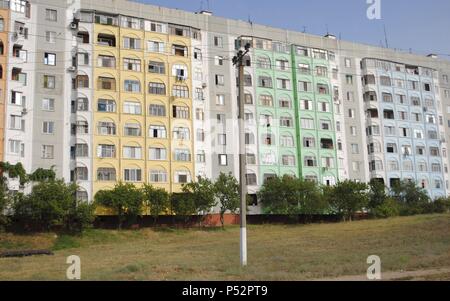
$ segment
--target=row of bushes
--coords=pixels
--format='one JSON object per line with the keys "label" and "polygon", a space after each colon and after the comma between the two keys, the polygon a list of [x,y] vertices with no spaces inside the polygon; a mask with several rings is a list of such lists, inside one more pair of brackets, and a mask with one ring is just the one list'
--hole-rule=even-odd
{"label": "row of bushes", "polygon": [[138,188],[132,184],[119,183],[111,190],[100,190],[95,197],[95,201],[91,204],[79,201],[76,196],[77,185],[64,183],[64,181],[47,178],[35,182],[30,194],[19,193],[13,194],[8,191],[5,178],[1,178],[0,193],[0,228],[4,228],[9,224],[13,224],[21,230],[44,230],[57,229],[67,232],[79,232],[93,224],[96,212],[105,208],[110,214],[117,216],[119,228],[126,224],[133,223],[140,215],[152,215],[156,221],[159,215],[167,214],[186,217],[200,213],[205,214],[209,213],[212,207],[219,206],[222,224],[224,224],[224,215],[227,211],[236,212],[240,204],[240,200],[238,191],[239,185],[236,179],[230,175],[221,174],[215,182],[199,177],[197,181],[185,185],[182,192],[170,195],[165,190],[148,185]]}
{"label": "row of bushes", "polygon": [[334,186],[322,186],[310,181],[286,176],[281,178],[275,178],[267,181],[260,191],[259,196],[265,213],[270,214],[303,215],[336,214],[349,221],[358,212],[364,212],[375,218],[386,218],[386,217],[433,213],[443,213],[450,211],[450,198],[440,198],[433,201],[428,195],[426,191],[410,181],[402,181],[389,190],[381,181],[374,180],[367,184],[347,180],[338,183]]}
{"label": "row of bushes", "polygon": [[[8,191],[4,178],[0,178],[0,228],[6,226],[10,222],[24,230],[48,230],[57,228],[69,232],[79,232],[92,225],[97,211],[105,209],[111,214],[117,216],[119,228],[126,224],[133,223],[140,215],[150,215],[154,217],[155,223],[159,215],[170,215],[184,217],[200,214],[205,216],[214,207],[219,207],[222,224],[226,212],[237,213],[240,203],[238,181],[231,175],[221,174],[216,182],[200,177],[194,182],[184,185],[181,193],[168,194],[165,190],[148,185],[138,188],[132,184],[119,183],[111,190],[98,191],[92,204],[78,201],[76,196],[77,186],[73,184],[67,184],[46,172],[42,172],[42,176],[36,177],[30,194],[17,193],[13,194]],[[371,217],[380,218],[402,215],[449,212],[450,206],[450,199],[442,198],[432,201],[425,190],[408,181],[402,182],[389,190],[380,181],[373,181],[369,184],[345,181],[331,187],[319,185],[312,181],[285,176],[268,180],[259,192],[258,196],[265,214],[290,215],[301,215],[312,218],[317,215],[338,215],[344,220],[350,220],[359,212],[368,213]]]}

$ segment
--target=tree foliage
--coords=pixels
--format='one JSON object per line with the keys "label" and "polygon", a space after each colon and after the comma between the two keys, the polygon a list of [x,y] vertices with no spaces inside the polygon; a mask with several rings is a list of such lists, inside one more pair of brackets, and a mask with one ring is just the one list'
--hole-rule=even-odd
{"label": "tree foliage", "polygon": [[326,212],[329,208],[321,193],[320,187],[314,182],[287,176],[283,177],[276,177],[269,180],[265,183],[258,194],[263,206],[264,212],[271,214],[292,215],[303,214],[307,215],[322,214]]}
{"label": "tree foliage", "polygon": [[398,203],[400,207],[400,215],[414,215],[419,214],[426,213],[426,209],[431,201],[426,190],[422,188],[417,186],[414,182],[410,181],[403,181],[391,188],[391,192],[392,196]]}
{"label": "tree foliage", "polygon": [[119,230],[120,230],[125,222],[130,223],[135,221],[138,216],[142,214],[142,208],[144,196],[141,190],[136,188],[134,185],[129,183],[125,184],[120,182],[111,190],[102,190],[98,192],[95,197],[95,202],[96,206],[102,206],[112,210],[117,214]]}
{"label": "tree foliage", "polygon": [[76,197],[77,186],[74,184],[67,184],[60,180],[49,180],[51,181],[41,182],[32,187],[32,191],[28,196],[20,193],[14,197],[13,206],[13,210],[14,214],[13,219],[26,229],[32,229],[36,230],[41,229],[49,230],[53,228],[60,228],[65,231],[74,232],[80,232],[85,228],[92,224],[94,218],[92,206],[86,203],[80,203]]}
{"label": "tree foliage", "polygon": [[325,196],[334,210],[344,218],[344,220],[352,220],[352,218],[357,212],[362,211],[367,207],[369,200],[367,191],[368,189],[368,185],[364,183],[354,182],[356,181],[345,180],[347,181],[340,182],[336,185],[326,190]]}
{"label": "tree foliage", "polygon": [[239,190],[240,186],[237,180],[232,174],[227,174],[221,173],[218,178],[214,184],[214,189],[215,195],[219,201],[220,209],[220,219],[223,228],[224,226],[224,216],[227,211],[234,213],[239,209],[240,205],[240,199]]}
{"label": "tree foliage", "polygon": [[149,210],[150,215],[154,217],[155,224],[157,222],[157,218],[168,210],[170,206],[170,201],[169,194],[165,190],[160,188],[156,188],[150,185],[146,184],[142,189],[144,204]]}
{"label": "tree foliage", "polygon": [[199,176],[196,181],[183,185],[182,190],[185,194],[190,195],[194,198],[194,203],[195,211],[198,212],[209,213],[212,207],[216,206],[215,194],[214,187],[213,183],[209,179]]}

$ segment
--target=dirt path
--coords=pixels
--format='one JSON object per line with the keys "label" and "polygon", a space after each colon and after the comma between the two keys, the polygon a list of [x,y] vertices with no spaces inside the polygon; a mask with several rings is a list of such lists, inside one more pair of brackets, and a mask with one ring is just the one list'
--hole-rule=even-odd
{"label": "dirt path", "polygon": [[[382,281],[405,280],[421,280],[425,279],[430,276],[449,275],[450,273],[450,267],[445,267],[445,268],[425,270],[411,271],[387,272],[381,273]],[[317,279],[314,281],[368,281],[366,275],[355,275],[353,276],[345,276],[334,278]]]}

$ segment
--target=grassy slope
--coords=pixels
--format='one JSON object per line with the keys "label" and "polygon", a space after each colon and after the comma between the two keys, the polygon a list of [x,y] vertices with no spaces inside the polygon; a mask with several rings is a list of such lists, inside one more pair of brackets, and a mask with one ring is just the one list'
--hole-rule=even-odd
{"label": "grassy slope", "polygon": [[243,270],[239,268],[239,227],[233,227],[223,230],[161,230],[121,231],[90,230],[81,238],[61,237],[55,238],[54,234],[43,234],[31,236],[15,236],[8,234],[0,234],[0,250],[19,248],[54,248],[55,256],[4,259],[0,259],[0,280],[26,279],[31,280],[64,280],[67,268],[66,257],[70,255],[81,256],[82,280],[274,280],[295,280],[337,277],[337,276],[365,274],[367,269],[366,258],[372,254],[381,256],[383,271],[415,270],[445,267],[450,267],[450,215],[433,215],[347,223],[298,226],[265,225],[267,226],[249,226],[249,267]]}

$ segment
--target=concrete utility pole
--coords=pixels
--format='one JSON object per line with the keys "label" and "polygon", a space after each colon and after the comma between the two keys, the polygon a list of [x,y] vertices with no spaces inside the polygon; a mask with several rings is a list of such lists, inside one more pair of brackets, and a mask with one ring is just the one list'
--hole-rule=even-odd
{"label": "concrete utility pole", "polygon": [[239,158],[240,180],[240,198],[241,202],[240,211],[240,262],[242,267],[247,266],[247,226],[246,228],[247,203],[246,198],[247,194],[246,179],[246,159],[245,136],[245,112],[244,108],[245,92],[244,88],[245,84],[244,79],[245,75],[244,70],[245,65],[244,62],[244,58],[249,52],[251,46],[249,43],[245,45],[245,51],[240,50],[233,59],[233,64],[238,67],[239,73],[239,147],[240,151]]}

